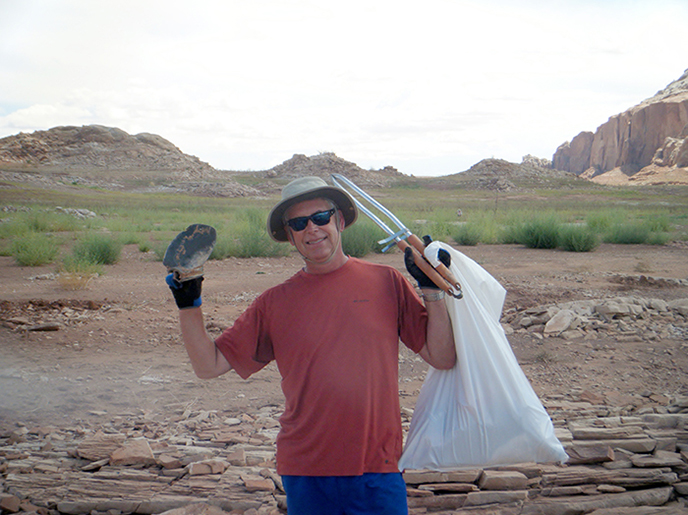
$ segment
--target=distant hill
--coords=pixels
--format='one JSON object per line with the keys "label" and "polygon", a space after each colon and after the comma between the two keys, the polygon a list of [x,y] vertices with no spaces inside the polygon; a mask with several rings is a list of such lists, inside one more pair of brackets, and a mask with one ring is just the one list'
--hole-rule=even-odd
{"label": "distant hill", "polygon": [[437,178],[430,179],[430,187],[438,189],[453,187],[478,190],[489,190],[499,192],[516,191],[526,189],[571,186],[584,184],[588,182],[571,173],[553,169],[550,161],[529,155],[525,155],[521,163],[515,163],[500,159],[485,159],[477,163],[467,170],[459,173]]}
{"label": "distant hill", "polygon": [[307,176],[318,176],[326,180],[333,174],[341,174],[361,186],[368,186],[383,187],[388,186],[398,178],[408,177],[391,166],[378,170],[366,170],[351,162],[345,160],[330,152],[326,152],[308,157],[302,154],[296,154],[291,158],[263,173],[269,178],[278,178],[291,180],[298,177]]}
{"label": "distant hill", "polygon": [[0,165],[26,165],[61,168],[66,171],[97,167],[102,169],[123,170],[165,170],[185,173],[191,176],[200,177],[215,171],[213,167],[197,158],[184,153],[172,143],[158,135],[146,133],[130,135],[121,129],[97,125],[79,126],[62,126],[43,131],[37,131],[29,134],[22,133],[0,139]]}
{"label": "distant hill", "polygon": [[83,126],[62,126],[28,134],[22,133],[0,139],[0,171],[6,180],[17,182],[29,181],[47,187],[67,183],[123,190],[181,192],[202,196],[219,196],[226,197],[249,196],[260,194],[257,190],[240,184],[196,157],[184,153],[172,143],[158,135],[146,133],[131,135],[120,129],[96,125]]}
{"label": "distant hill", "polygon": [[553,168],[567,171],[602,184],[628,185],[675,184],[688,184],[688,69],[682,76],[648,99],[622,113],[613,116],[594,132],[582,132],[558,148],[553,157]]}

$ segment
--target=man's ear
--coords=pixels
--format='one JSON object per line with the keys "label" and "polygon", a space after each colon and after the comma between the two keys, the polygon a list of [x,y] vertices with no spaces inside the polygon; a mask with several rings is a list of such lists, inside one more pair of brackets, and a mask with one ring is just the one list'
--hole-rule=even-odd
{"label": "man's ear", "polygon": [[289,227],[288,226],[284,228],[289,242],[292,246],[295,246],[292,233]]}
{"label": "man's ear", "polygon": [[336,212],[337,214],[337,222],[338,226],[337,227],[339,231],[340,232],[344,230],[345,228],[345,221],[343,213],[342,213],[338,208]]}

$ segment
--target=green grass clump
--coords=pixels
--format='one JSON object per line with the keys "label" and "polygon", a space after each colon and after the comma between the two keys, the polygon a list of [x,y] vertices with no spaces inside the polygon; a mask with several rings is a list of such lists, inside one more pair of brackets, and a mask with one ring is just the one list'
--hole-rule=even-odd
{"label": "green grass clump", "polygon": [[16,223],[25,225],[28,230],[34,232],[65,232],[76,231],[80,229],[81,225],[78,219],[66,213],[64,213],[42,210],[40,211],[32,211],[20,214],[16,219]]}
{"label": "green grass clump", "polygon": [[[455,226],[445,221],[421,221],[415,221],[410,224],[406,224],[410,231],[420,237],[428,235],[435,241],[447,241],[452,235]],[[389,225],[396,231],[396,226],[391,224]],[[377,239],[383,239],[381,237]]]}
{"label": "green grass clump", "polygon": [[650,238],[651,232],[649,227],[645,223],[631,222],[616,224],[605,234],[604,239],[605,243],[624,244],[642,244],[647,243]]}
{"label": "green grass clump", "polygon": [[555,214],[550,214],[535,217],[522,223],[517,230],[517,241],[529,248],[546,249],[552,249],[557,248],[559,231],[561,224],[560,220]]}
{"label": "green grass clump", "polygon": [[[162,262],[167,249],[170,243],[166,242],[157,242],[151,246],[150,250],[152,250],[153,254],[153,260]],[[219,259],[211,255],[210,259]]]}
{"label": "green grass clump", "polygon": [[665,232],[651,232],[646,244],[655,245],[666,245],[671,239],[669,233]]}
{"label": "green grass clump", "polygon": [[621,210],[615,209],[617,210],[602,209],[604,210],[590,212],[586,214],[585,219],[586,225],[593,231],[599,234],[603,234],[609,231],[614,227],[626,220],[628,215]]}
{"label": "green grass clump", "polygon": [[481,229],[477,224],[469,222],[458,226],[453,232],[452,237],[458,245],[469,246],[475,246],[482,241],[483,237]]}
{"label": "green grass clump", "polygon": [[248,209],[238,214],[234,222],[224,230],[227,236],[219,237],[209,259],[223,259],[229,257],[249,258],[256,257],[276,257],[289,255],[290,249],[289,245],[275,241],[268,235],[265,221],[266,213],[258,209]]}
{"label": "green grass clump", "polygon": [[367,219],[363,219],[359,218],[356,223],[346,228],[342,233],[342,245],[345,254],[354,257],[363,257],[369,253],[381,251],[381,247],[377,242],[385,237],[385,233],[375,224]]}
{"label": "green grass clump", "polygon": [[560,228],[558,244],[563,250],[571,252],[590,252],[596,249],[599,245],[600,241],[598,235],[588,227],[584,225],[565,225]]}
{"label": "green grass clump", "polygon": [[48,235],[40,233],[29,233],[14,242],[10,248],[10,252],[19,266],[39,266],[51,263],[55,258],[59,252],[59,248],[53,239]]}
{"label": "green grass clump", "polygon": [[663,232],[667,233],[672,230],[672,226],[671,222],[669,218],[666,214],[654,214],[645,219],[645,224],[647,225],[651,232],[656,233]]}
{"label": "green grass clump", "polygon": [[76,262],[104,265],[108,265],[116,263],[119,259],[122,248],[122,243],[118,240],[110,236],[98,234],[88,234],[76,243],[73,249],[73,256]]}

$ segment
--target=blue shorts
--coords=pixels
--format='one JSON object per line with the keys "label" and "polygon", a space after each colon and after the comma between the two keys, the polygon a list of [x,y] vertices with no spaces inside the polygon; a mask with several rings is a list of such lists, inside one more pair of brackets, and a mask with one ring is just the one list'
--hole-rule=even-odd
{"label": "blue shorts", "polygon": [[310,476],[283,476],[282,480],[287,496],[288,515],[408,515],[407,495],[406,486],[401,473],[367,473],[360,476],[328,476],[324,477]]}

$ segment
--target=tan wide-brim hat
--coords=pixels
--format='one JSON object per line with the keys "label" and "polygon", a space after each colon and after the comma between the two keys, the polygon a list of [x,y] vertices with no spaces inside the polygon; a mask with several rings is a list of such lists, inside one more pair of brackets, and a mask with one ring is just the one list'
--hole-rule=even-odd
{"label": "tan wide-brim hat", "polygon": [[268,232],[274,240],[282,242],[288,241],[285,225],[284,214],[288,208],[300,202],[317,198],[325,198],[331,200],[344,215],[345,228],[354,223],[359,215],[354,202],[350,195],[340,188],[328,185],[321,177],[303,177],[294,180],[285,186],[282,191],[282,199],[271,211],[268,216],[267,226]]}

